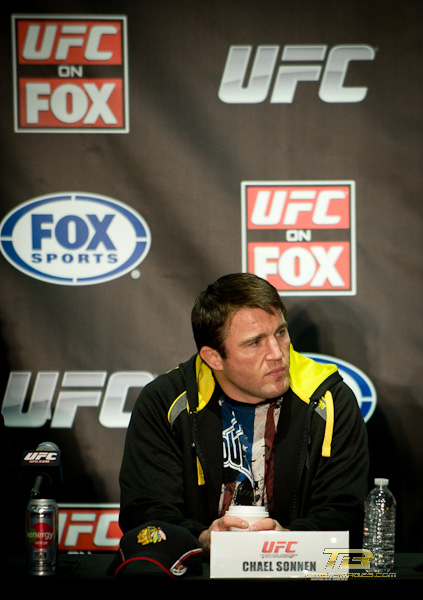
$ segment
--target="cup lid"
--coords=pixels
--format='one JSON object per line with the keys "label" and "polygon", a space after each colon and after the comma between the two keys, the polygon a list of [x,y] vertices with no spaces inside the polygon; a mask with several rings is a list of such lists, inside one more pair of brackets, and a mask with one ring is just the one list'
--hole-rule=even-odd
{"label": "cup lid", "polygon": [[250,514],[258,515],[262,515],[266,516],[269,514],[267,508],[264,506],[235,505],[231,505],[228,509],[227,513],[234,515],[252,515]]}

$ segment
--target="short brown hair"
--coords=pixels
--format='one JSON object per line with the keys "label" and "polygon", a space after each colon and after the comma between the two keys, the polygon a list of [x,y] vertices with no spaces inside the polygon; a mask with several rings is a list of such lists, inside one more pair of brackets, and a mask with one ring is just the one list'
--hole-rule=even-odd
{"label": "short brown hair", "polygon": [[225,359],[225,327],[229,315],[236,312],[242,308],[259,308],[269,313],[280,310],[286,319],[286,309],[276,289],[267,281],[253,274],[247,273],[236,273],[223,276],[214,283],[209,285],[196,299],[191,314],[191,320],[194,338],[198,351],[204,346],[208,346],[218,351],[221,356]]}

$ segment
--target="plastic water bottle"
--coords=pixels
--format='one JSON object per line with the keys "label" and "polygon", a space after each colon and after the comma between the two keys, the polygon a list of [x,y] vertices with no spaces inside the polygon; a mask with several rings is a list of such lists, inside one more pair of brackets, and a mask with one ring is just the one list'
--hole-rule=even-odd
{"label": "plastic water bottle", "polygon": [[393,495],[388,488],[389,483],[389,479],[376,478],[374,481],[375,486],[366,498],[365,505],[365,514],[363,532],[363,548],[371,551],[374,558],[370,560],[371,570],[377,572],[388,572],[392,570],[394,565],[395,533],[396,505],[396,501]]}

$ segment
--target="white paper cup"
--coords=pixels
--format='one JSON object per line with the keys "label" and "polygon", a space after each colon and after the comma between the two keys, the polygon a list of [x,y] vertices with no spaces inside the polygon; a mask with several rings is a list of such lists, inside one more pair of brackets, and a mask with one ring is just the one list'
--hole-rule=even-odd
{"label": "white paper cup", "polygon": [[[228,508],[226,515],[238,517],[248,522],[250,526],[254,523],[263,519],[269,516],[268,510],[263,506],[243,506],[233,505]],[[230,527],[229,531],[244,532],[248,531],[248,529],[239,528],[235,527]]]}

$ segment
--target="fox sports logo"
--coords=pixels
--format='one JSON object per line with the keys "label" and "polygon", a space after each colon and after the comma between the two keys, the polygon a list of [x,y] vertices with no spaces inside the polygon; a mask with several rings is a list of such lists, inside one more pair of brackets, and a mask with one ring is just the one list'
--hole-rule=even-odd
{"label": "fox sports logo", "polygon": [[351,389],[354,393],[357,399],[364,421],[367,423],[373,414],[376,407],[377,399],[376,390],[372,382],[366,374],[355,366],[349,363],[333,357],[319,354],[305,353],[305,355],[319,363],[326,363],[335,364],[344,381]]}
{"label": "fox sports logo", "polygon": [[79,286],[103,283],[122,276],[133,270],[146,258],[151,246],[151,234],[147,223],[134,209],[112,198],[86,193],[71,192],[48,195],[35,198],[15,208],[5,217],[0,225],[0,247],[4,256],[15,268],[32,277],[48,283],[73,286]]}

